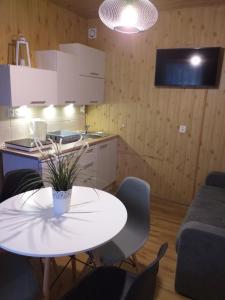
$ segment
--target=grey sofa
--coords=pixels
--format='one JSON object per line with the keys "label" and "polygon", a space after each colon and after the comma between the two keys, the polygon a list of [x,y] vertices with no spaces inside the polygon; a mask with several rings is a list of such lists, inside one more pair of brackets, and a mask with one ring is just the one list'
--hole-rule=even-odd
{"label": "grey sofa", "polygon": [[225,173],[217,172],[212,172],[206,179],[205,185],[202,186],[195,198],[187,213],[184,221],[177,235],[177,263],[175,285],[176,292],[195,300],[225,300]]}

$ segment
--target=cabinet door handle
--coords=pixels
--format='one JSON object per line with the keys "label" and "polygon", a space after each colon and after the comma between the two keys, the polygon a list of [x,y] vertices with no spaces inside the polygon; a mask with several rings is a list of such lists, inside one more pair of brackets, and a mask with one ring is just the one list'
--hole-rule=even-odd
{"label": "cabinet door handle", "polygon": [[72,101],[65,101],[66,104],[72,104],[78,102],[74,100]]}
{"label": "cabinet door handle", "polygon": [[103,144],[105,145],[101,145],[100,148],[101,149],[107,148],[108,146],[108,144]]}
{"label": "cabinet door handle", "polygon": [[99,76],[99,73],[94,72],[90,72],[90,75]]}
{"label": "cabinet door handle", "polygon": [[97,100],[94,100],[90,101],[90,103],[98,103],[98,101]]}
{"label": "cabinet door handle", "polygon": [[45,104],[47,102],[45,101],[32,101],[29,103],[34,104]]}
{"label": "cabinet door handle", "polygon": [[92,162],[88,164],[82,167],[85,169],[92,167],[94,164],[94,162]]}

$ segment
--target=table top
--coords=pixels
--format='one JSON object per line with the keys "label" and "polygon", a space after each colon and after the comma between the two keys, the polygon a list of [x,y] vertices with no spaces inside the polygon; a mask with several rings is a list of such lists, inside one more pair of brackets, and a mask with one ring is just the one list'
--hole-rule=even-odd
{"label": "table top", "polygon": [[71,255],[81,252],[90,250],[105,243],[114,237],[125,225],[127,218],[127,214],[126,209],[120,200],[114,196],[106,192],[92,188],[75,186],[72,191],[71,207],[69,211],[58,218],[54,217],[53,210],[52,188],[44,188],[34,192],[32,191],[12,197],[0,204],[0,247],[11,252],[22,255],[36,257],[54,257]]}

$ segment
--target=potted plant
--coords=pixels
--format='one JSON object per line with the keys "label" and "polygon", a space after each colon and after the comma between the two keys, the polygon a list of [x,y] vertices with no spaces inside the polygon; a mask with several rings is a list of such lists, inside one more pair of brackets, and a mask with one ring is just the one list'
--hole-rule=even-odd
{"label": "potted plant", "polygon": [[53,197],[53,205],[54,213],[57,217],[61,215],[69,210],[72,191],[72,188],[75,181],[78,178],[81,171],[80,160],[87,151],[89,147],[89,143],[82,141],[82,135],[79,141],[75,142],[74,146],[80,145],[80,148],[78,150],[67,153],[66,154],[62,152],[62,139],[59,144],[50,139],[52,146],[52,151],[43,151],[43,147],[41,141],[36,140],[37,147],[41,154],[42,159],[46,162],[46,167],[44,173],[44,184],[52,187]]}

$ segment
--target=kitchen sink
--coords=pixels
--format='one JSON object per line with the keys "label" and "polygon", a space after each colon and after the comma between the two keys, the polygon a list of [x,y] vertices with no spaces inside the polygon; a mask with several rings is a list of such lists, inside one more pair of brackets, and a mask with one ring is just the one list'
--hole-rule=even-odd
{"label": "kitchen sink", "polygon": [[84,133],[83,131],[82,135],[84,139],[86,139],[90,138],[95,139],[102,138],[108,136],[106,133],[102,132],[98,131],[100,132],[90,132]]}

